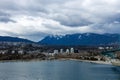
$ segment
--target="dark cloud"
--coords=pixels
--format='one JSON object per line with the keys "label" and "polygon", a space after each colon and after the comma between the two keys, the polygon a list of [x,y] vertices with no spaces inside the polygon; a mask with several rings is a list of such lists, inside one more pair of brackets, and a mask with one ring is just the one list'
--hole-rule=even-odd
{"label": "dark cloud", "polygon": [[16,22],[14,20],[10,19],[11,15],[12,14],[5,13],[7,12],[0,11],[0,22],[6,22],[4,23],[11,22]]}
{"label": "dark cloud", "polygon": [[0,11],[0,16],[9,16],[11,15],[3,11]]}
{"label": "dark cloud", "polygon": [[85,19],[78,15],[74,16],[67,16],[66,14],[66,17],[61,16],[57,16],[55,20],[59,21],[62,25],[68,26],[71,27],[75,27],[86,26],[91,24],[93,23]]}
{"label": "dark cloud", "polygon": [[10,19],[5,17],[3,17],[1,18],[0,16],[0,22],[8,23],[9,22],[14,22],[15,24],[16,21]]}
{"label": "dark cloud", "polygon": [[[36,39],[37,40],[44,37],[45,36],[51,34],[60,34],[75,33],[73,32],[80,33],[90,32],[97,33],[120,33],[119,31],[120,29],[120,0],[75,0],[18,0],[0,0],[0,26],[1,35],[11,34],[11,36],[13,36],[24,37],[32,40]],[[18,31],[13,31],[13,30],[17,30]],[[16,34],[18,35],[13,35]]]}

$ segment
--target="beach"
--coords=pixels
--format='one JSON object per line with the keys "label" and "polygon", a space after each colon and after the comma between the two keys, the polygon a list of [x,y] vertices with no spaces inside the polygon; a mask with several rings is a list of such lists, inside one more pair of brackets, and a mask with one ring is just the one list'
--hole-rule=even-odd
{"label": "beach", "polygon": [[86,60],[74,59],[66,58],[68,59],[64,58],[62,58],[58,60],[71,60],[76,61],[85,62],[97,64],[104,64],[111,65],[113,64],[109,61],[98,61]]}

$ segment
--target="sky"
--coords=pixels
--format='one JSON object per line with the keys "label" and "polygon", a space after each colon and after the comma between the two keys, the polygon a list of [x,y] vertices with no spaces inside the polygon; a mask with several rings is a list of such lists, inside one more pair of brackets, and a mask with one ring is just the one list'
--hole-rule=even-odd
{"label": "sky", "polygon": [[99,34],[106,33],[120,33],[120,0],[0,0],[0,36],[8,36],[24,38],[29,39],[33,41],[38,41],[44,38],[45,36],[50,35],[61,35],[79,33],[101,33]]}

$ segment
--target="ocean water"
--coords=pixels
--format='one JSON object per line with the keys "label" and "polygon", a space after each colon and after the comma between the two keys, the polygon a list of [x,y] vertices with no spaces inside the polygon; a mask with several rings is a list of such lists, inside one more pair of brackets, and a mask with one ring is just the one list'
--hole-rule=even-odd
{"label": "ocean water", "polygon": [[97,64],[83,62],[75,61],[65,60],[67,61],[58,60],[54,60],[52,61],[40,61],[24,62],[1,62],[0,65],[0,80],[120,80],[120,73],[119,69],[120,67],[116,67],[111,65],[107,65]]}

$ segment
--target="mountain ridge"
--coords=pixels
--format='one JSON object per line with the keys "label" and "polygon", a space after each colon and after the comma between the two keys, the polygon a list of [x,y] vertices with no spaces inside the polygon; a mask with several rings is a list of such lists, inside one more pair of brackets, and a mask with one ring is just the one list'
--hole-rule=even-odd
{"label": "mountain ridge", "polygon": [[16,37],[6,36],[0,36],[0,42],[19,42],[32,43],[36,43],[42,45],[66,45],[64,46],[68,45],[66,46],[72,45],[76,45],[74,46],[79,45],[88,45],[86,46],[93,45],[91,46],[98,45],[107,45],[118,44],[120,35],[118,34],[111,34],[107,33],[103,34],[91,33],[82,33],[84,34],[80,33],[77,33],[75,34],[59,35],[53,35],[47,36],[38,42],[36,42],[26,39]]}
{"label": "mountain ridge", "polygon": [[0,42],[24,42],[31,43],[35,43],[32,41],[27,39],[15,37],[7,36],[0,36]]}
{"label": "mountain ridge", "polygon": [[69,34],[61,36],[62,35],[58,36],[60,35],[54,35],[45,37],[45,38],[38,42],[41,44],[50,45],[106,45],[117,44],[119,41],[119,37],[120,35],[118,34],[111,34],[107,33],[103,34],[90,33],[86,33],[80,34],[82,33],[78,33],[74,34]]}

